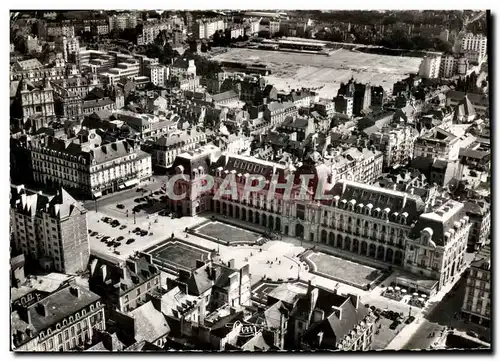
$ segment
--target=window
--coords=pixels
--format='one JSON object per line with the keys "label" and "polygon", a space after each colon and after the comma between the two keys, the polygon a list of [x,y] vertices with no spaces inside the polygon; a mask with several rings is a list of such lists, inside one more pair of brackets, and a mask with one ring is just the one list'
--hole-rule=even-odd
{"label": "window", "polygon": [[139,296],[140,296],[140,289],[137,289],[137,291],[136,295]]}
{"label": "window", "polygon": [[64,338],[66,341],[69,337],[69,332],[70,331],[66,330],[64,332]]}
{"label": "window", "polygon": [[62,343],[62,333],[59,333],[58,336],[58,343]]}

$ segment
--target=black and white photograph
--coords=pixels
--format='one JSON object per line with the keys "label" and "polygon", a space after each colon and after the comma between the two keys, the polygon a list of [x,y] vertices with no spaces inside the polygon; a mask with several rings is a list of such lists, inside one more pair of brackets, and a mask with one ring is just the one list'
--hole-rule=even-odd
{"label": "black and white photograph", "polygon": [[341,352],[412,351],[492,353],[492,135],[491,119],[493,20],[490,10],[443,10],[139,9],[141,3],[130,4],[130,9],[43,10],[44,2],[32,4],[43,9],[9,10],[9,143],[4,170],[9,186],[8,207],[9,281],[10,353],[87,352],[186,352]]}

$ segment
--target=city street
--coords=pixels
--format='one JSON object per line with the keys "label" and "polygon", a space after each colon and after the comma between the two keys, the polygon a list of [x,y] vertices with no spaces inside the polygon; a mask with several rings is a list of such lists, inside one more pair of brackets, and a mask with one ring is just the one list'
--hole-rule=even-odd
{"label": "city street", "polygon": [[[420,326],[407,343],[403,348],[406,349],[423,349],[430,348],[430,345],[436,341],[441,336],[441,332],[446,326],[451,326],[453,322],[455,314],[459,314],[463,302],[465,291],[465,281],[462,277],[459,281],[459,288],[451,291],[437,305],[430,314],[421,319]],[[432,332],[436,335],[430,338],[428,337]],[[449,296],[454,293],[456,296]]]}
{"label": "city street", "polygon": [[[457,289],[453,290],[454,285],[449,284],[437,294],[432,297],[429,304],[424,309],[423,314],[417,315],[414,323],[407,327],[389,344],[388,349],[429,349],[434,342],[442,343],[441,332],[446,324],[451,327],[458,322],[454,317],[455,313],[459,314],[463,302],[465,289],[465,284],[462,278],[455,282],[459,282]],[[466,269],[474,257],[474,254],[466,253],[464,259],[465,265],[462,272]],[[428,337],[431,332],[435,334],[433,338]]]}
{"label": "city street", "polygon": [[129,199],[132,199],[140,196],[142,194],[136,191],[138,187],[145,189],[149,191],[154,191],[158,190],[161,186],[167,182],[167,176],[161,176],[155,175],[150,182],[141,184],[137,187],[119,192],[117,192],[110,194],[98,199],[97,201],[92,200],[88,200],[83,202],[84,206],[90,211],[96,211],[96,206],[98,211],[100,207],[112,205],[116,206],[116,204],[121,203]]}

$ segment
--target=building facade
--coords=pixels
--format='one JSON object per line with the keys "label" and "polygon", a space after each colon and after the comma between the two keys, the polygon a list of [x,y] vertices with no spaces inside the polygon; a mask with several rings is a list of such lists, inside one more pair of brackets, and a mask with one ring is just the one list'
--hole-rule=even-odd
{"label": "building facade", "polygon": [[417,138],[414,144],[414,158],[421,156],[431,158],[436,158],[451,161],[458,160],[459,155],[460,143],[459,138],[443,129],[436,127],[429,132]]}
{"label": "building facade", "polygon": [[108,18],[109,26],[109,30],[111,31],[115,29],[123,30],[129,28],[135,28],[137,25],[137,14],[135,13],[123,13],[119,14],[113,15]]}
{"label": "building facade", "polygon": [[34,175],[34,180],[39,183],[50,186],[60,185],[79,192],[83,195],[95,198],[138,184],[142,180],[151,177],[151,166],[150,155],[138,156],[140,150],[138,145],[130,143],[126,140],[120,140],[103,145],[100,136],[96,134],[94,130],[89,130],[70,140],[46,137],[32,140],[31,146]]}
{"label": "building facade", "polygon": [[426,79],[435,79],[439,77],[441,64],[441,56],[427,56],[423,58],[423,59],[420,65],[418,74],[421,78]]}
{"label": "building facade", "polygon": [[462,318],[469,321],[482,325],[490,328],[491,320],[491,252],[489,244],[477,254],[468,271],[465,294],[462,309]]}
{"label": "building facade", "polygon": [[469,236],[468,245],[469,250],[478,251],[487,244],[491,231],[491,213],[490,204],[484,200],[478,201],[470,200],[464,204],[466,212],[470,219],[471,223],[471,228]]}
{"label": "building facade", "polygon": [[131,311],[148,301],[148,295],[157,290],[161,287],[160,272],[153,263],[150,254],[141,254],[131,257],[124,262],[118,263],[112,263],[96,257],[91,258],[89,265],[90,271],[89,286],[90,290],[101,296],[110,313],[114,311],[127,312]]}
{"label": "building facade", "polygon": [[91,343],[95,330],[105,330],[105,323],[104,306],[101,302],[100,297],[88,290],[75,284],[71,284],[26,307],[19,307],[12,314],[12,347],[15,352],[59,352],[83,350],[86,344]]}
{"label": "building facade", "polygon": [[90,253],[87,230],[87,210],[64,189],[60,189],[56,195],[47,195],[30,191],[22,186],[12,186],[11,193],[11,205],[10,210],[11,216],[12,238],[13,247],[28,258],[39,262],[42,268],[70,274],[81,272],[86,269]]}
{"label": "building facade", "polygon": [[[285,165],[240,156],[218,155],[217,150],[207,151],[202,153],[178,156],[173,166],[176,172],[190,175],[190,180],[177,180],[173,192],[186,195],[181,201],[173,201],[168,206],[172,211],[192,215],[207,210],[259,225],[268,229],[312,242],[316,242],[399,266],[421,275],[420,271],[432,280],[432,287],[422,291],[431,294],[449,282],[462,266],[470,224],[467,217],[455,216],[463,209],[456,205],[446,211],[457,219],[457,224],[446,242],[437,243],[443,262],[433,263],[424,269],[405,263],[410,250],[432,247],[427,245],[417,246],[419,242],[410,236],[415,227],[444,212],[439,206],[435,195],[427,195],[425,199],[409,190],[403,192],[340,179],[334,186],[328,181],[329,173],[325,165],[301,167],[296,172]],[[300,183],[293,185],[289,199],[284,199],[277,194],[271,194],[271,199],[268,192],[272,179],[278,179],[278,183],[287,184],[290,175],[296,182],[301,173],[313,176],[305,199]],[[238,189],[237,200],[225,195],[218,200],[212,198],[226,177],[234,175]],[[270,181],[263,190],[249,194],[242,191],[250,174],[260,174]],[[216,179],[213,189],[205,192],[196,190],[205,174],[209,174]],[[328,190],[329,200],[320,201],[312,199],[320,183],[324,192]],[[438,237],[442,237],[443,226],[438,221],[428,226]]]}
{"label": "building facade", "polygon": [[472,33],[468,33],[462,38],[461,47],[461,51],[467,54],[478,54],[474,56],[475,62],[479,63],[486,57],[487,51],[487,38],[485,35],[479,34],[476,35]]}
{"label": "building facade", "polygon": [[383,127],[381,130],[371,134],[370,139],[375,148],[383,153],[384,168],[388,168],[395,165],[400,164],[402,165],[407,163],[413,156],[414,150],[414,145],[418,135],[418,132],[413,128],[409,126],[397,126],[393,127]]}

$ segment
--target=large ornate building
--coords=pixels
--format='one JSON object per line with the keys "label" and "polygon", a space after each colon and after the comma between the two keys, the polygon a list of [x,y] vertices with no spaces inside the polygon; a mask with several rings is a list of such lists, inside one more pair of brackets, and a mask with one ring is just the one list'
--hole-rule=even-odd
{"label": "large ornate building", "polygon": [[[173,166],[177,173],[189,176],[189,180],[176,180],[174,194],[187,194],[182,200],[169,200],[168,208],[179,213],[192,215],[208,210],[255,224],[286,235],[324,244],[406,269],[428,281],[418,289],[429,294],[433,294],[451,281],[456,273],[461,270],[470,226],[462,204],[449,200],[443,201],[434,188],[423,196],[415,194],[411,188],[404,191],[379,187],[347,180],[333,181],[327,165],[307,162],[296,170],[292,166],[258,160],[240,155],[221,154],[217,148],[206,148],[198,152],[186,153],[177,156]],[[244,192],[245,182],[254,175],[263,176],[266,180],[264,189],[257,192]],[[226,195],[213,199],[221,185],[229,188],[225,177],[233,177],[238,190],[236,198]],[[283,190],[278,190],[270,196],[268,190],[277,184],[291,184],[290,198],[285,199]],[[205,175],[211,175],[215,182],[211,190],[202,191],[198,187],[206,182]],[[410,288],[417,288],[411,281],[402,278],[398,281]],[[329,199],[319,200],[315,197],[320,191]],[[308,183],[303,182],[304,177],[309,177]]]}
{"label": "large ornate building", "polygon": [[137,144],[126,140],[118,140],[111,143],[103,144],[101,137],[93,130],[82,129],[75,138],[44,136],[32,137],[27,145],[31,152],[31,159],[35,182],[51,187],[58,186],[63,186],[69,189],[73,189],[84,196],[96,198],[137,184],[141,181],[150,178],[152,174],[151,155],[140,150]]}
{"label": "large ornate building", "polygon": [[30,129],[34,131],[46,126],[50,120],[55,119],[54,102],[54,91],[48,79],[42,81],[34,82],[24,79],[17,84],[17,89],[11,109],[12,117],[19,119],[19,123],[15,125],[20,129]]}

